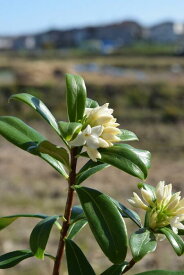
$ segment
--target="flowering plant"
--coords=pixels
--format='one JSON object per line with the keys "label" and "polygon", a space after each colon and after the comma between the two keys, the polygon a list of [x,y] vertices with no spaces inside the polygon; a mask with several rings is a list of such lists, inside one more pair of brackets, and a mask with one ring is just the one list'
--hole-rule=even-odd
{"label": "flowering plant", "polygon": [[[148,253],[155,251],[157,245],[157,241],[166,237],[179,257],[184,253],[184,243],[180,235],[184,235],[184,199],[181,200],[180,192],[172,194],[172,184],[166,185],[162,180],[155,188],[145,182],[150,164],[150,152],[135,148],[125,143],[130,141],[139,140],[133,132],[123,129],[119,129],[119,125],[113,115],[113,111],[107,103],[101,106],[94,100],[87,98],[85,85],[83,79],[79,76],[67,74],[66,79],[66,99],[68,115],[68,121],[57,121],[49,110],[41,100],[29,94],[23,93],[14,95],[9,99],[22,101],[40,114],[61,139],[61,144],[56,145],[49,141],[45,137],[16,117],[6,116],[0,117],[0,134],[9,141],[27,152],[39,157],[48,163],[62,176],[67,180],[68,189],[64,214],[50,216],[43,214],[21,214],[0,217],[0,230],[4,229],[17,219],[23,217],[30,218],[34,217],[41,220],[32,230],[29,241],[30,249],[12,251],[0,256],[0,270],[12,267],[26,259],[34,256],[39,259],[49,258],[53,260],[53,275],[59,275],[61,262],[65,251],[69,275],[94,275],[95,271],[78,245],[72,239],[88,224],[94,237],[104,254],[112,264],[100,275],[119,275],[127,272]],[[135,193],[129,202],[132,206],[146,211],[143,225],[138,214],[113,198],[97,190],[80,185],[93,174],[111,165],[142,180],[138,185],[144,201]],[[45,251],[53,225],[58,228],[60,235],[56,256],[51,255]],[[138,228],[129,239],[125,219],[130,219]],[[167,274],[167,271],[155,270],[141,273],[139,275]],[[78,171],[77,166],[78,159],[83,157],[87,160],[84,166]],[[126,261],[128,246],[128,242],[133,256],[131,261]],[[73,198],[75,194],[79,197],[80,205],[73,205]],[[173,271],[173,275],[180,274]]]}

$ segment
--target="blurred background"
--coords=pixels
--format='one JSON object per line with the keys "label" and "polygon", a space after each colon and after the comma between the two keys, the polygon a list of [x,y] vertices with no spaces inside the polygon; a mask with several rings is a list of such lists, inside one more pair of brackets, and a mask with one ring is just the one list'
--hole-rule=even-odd
{"label": "blurred background", "polygon": [[[66,120],[65,91],[65,73],[71,73],[80,74],[85,80],[89,96],[102,104],[108,101],[123,129],[133,130],[141,140],[131,145],[152,151],[152,165],[147,181],[155,186],[160,179],[173,183],[175,191],[184,190],[183,184],[184,154],[184,17],[184,2],[179,0],[146,1],[142,0],[111,0],[107,1],[71,0],[67,2],[56,0],[34,0],[26,2],[22,0],[6,1],[0,0],[0,115],[16,115],[44,134],[54,142],[59,142],[45,122],[26,105],[16,102],[8,103],[8,99],[13,93],[27,92],[39,97],[50,109],[55,115],[58,120]],[[62,213],[66,194],[66,185],[62,178],[46,164],[40,160],[15,147],[0,137],[0,186],[1,216],[22,213],[44,213],[49,215]],[[128,206],[127,200],[136,188],[137,179],[112,168],[90,178],[86,184],[109,194]],[[182,259],[178,259],[170,246],[165,241],[158,244],[158,252],[147,256],[128,273],[130,275],[142,270],[160,269],[177,270],[184,270]],[[23,219],[19,219],[0,234],[0,255],[12,250],[29,248],[29,241],[28,236],[36,222]],[[88,258],[98,274],[110,265],[94,241],[87,226],[75,240],[86,253]],[[34,259],[28,259],[12,269],[0,271],[0,275],[40,275],[51,274],[52,264],[47,258],[44,263]],[[54,229],[47,250],[55,254],[59,234]],[[132,224],[128,223],[131,232],[135,229]]]}

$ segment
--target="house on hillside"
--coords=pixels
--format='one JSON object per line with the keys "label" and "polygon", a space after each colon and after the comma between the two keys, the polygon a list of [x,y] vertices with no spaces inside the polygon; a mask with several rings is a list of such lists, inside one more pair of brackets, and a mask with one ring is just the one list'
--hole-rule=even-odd
{"label": "house on hillside", "polygon": [[164,22],[166,23],[159,24],[149,28],[147,38],[151,41],[159,43],[174,43],[178,41],[184,34],[184,24],[180,24],[171,22]]}
{"label": "house on hillside", "polygon": [[10,37],[0,37],[0,50],[10,50],[13,46],[13,39]]}

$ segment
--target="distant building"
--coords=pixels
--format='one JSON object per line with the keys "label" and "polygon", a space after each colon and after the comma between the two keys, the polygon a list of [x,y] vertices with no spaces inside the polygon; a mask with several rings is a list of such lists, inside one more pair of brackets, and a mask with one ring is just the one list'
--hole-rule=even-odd
{"label": "distant building", "polygon": [[9,37],[0,37],[0,50],[8,50],[12,48],[13,46],[13,39]]}
{"label": "distant building", "polygon": [[184,24],[180,24],[171,22],[164,22],[166,23],[159,24],[150,28],[148,32],[148,37],[151,41],[159,43],[175,43],[180,37],[180,36],[184,34]]}

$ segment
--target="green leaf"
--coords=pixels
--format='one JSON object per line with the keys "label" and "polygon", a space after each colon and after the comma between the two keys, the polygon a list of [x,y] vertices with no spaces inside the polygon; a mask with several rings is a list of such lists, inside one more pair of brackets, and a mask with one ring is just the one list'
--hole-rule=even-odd
{"label": "green leaf", "polygon": [[30,94],[25,93],[21,93],[19,94],[15,94],[10,97],[10,101],[12,99],[21,101],[25,103],[35,110],[50,124],[59,135],[60,135],[60,131],[56,120],[50,111],[47,107],[41,100]]}
{"label": "green leaf", "polygon": [[160,229],[161,233],[163,233],[167,238],[170,243],[178,256],[181,256],[184,252],[184,242],[181,237],[176,234],[170,229],[165,227]]}
{"label": "green leaf", "polygon": [[89,177],[99,171],[105,168],[109,167],[109,165],[104,163],[99,162],[101,161],[95,162],[94,162],[91,160],[89,160],[81,169],[78,173],[77,175],[77,179],[76,183],[79,184],[81,183]]}
{"label": "green leaf", "polygon": [[71,216],[71,221],[70,226],[68,231],[68,235],[67,238],[69,239],[73,239],[78,232],[87,224],[87,220],[83,210],[81,206],[73,206]]}
{"label": "green leaf", "polygon": [[107,163],[120,169],[126,172],[127,173],[132,175],[141,179],[145,179],[147,176],[148,170],[150,167],[150,162],[151,156],[150,152],[144,150],[140,150],[126,144],[118,144],[108,148],[99,149],[100,154],[101,152],[101,157],[100,161],[104,163]]}
{"label": "green leaf", "polygon": [[126,268],[127,264],[126,261],[125,263],[118,265],[113,265],[106,270],[102,273],[100,274],[103,275],[121,275],[123,270]]}
{"label": "green leaf", "polygon": [[66,254],[68,270],[68,274],[71,275],[95,275],[95,273],[93,269],[89,263],[85,256],[81,250],[72,240],[66,239],[65,242],[66,250]]}
{"label": "green leaf", "polygon": [[62,174],[67,180],[69,176],[68,175],[61,162],[60,162],[54,158],[47,154],[40,153],[40,157],[53,167],[53,168],[61,174]]}
{"label": "green leaf", "polygon": [[112,263],[119,264],[123,262],[126,256],[127,252],[127,233],[125,224],[123,219],[120,213],[115,205],[110,198],[106,195],[96,190],[90,188],[84,187],[75,186],[78,195],[90,227],[93,233],[96,240],[104,253],[110,260]]}
{"label": "green leaf", "polygon": [[86,218],[82,218],[84,219],[80,219],[76,221],[70,225],[67,237],[69,239],[73,239],[76,235],[77,233],[81,231],[84,226],[88,223]]}
{"label": "green leaf", "polygon": [[49,216],[42,214],[18,214],[16,215],[6,216],[0,217],[0,230],[4,229],[5,228],[15,221],[16,220],[21,217],[36,218],[44,219]]}
{"label": "green leaf", "polygon": [[15,117],[7,116],[4,116],[0,117],[0,134],[9,141],[15,145],[26,151],[30,152],[30,148],[35,147],[41,142],[45,140],[45,138],[38,132],[32,128],[30,127],[21,120]]}
{"label": "green leaf", "polygon": [[147,254],[151,252],[155,251],[157,244],[154,234],[148,230],[144,228],[142,228],[130,235],[130,247],[132,252],[133,258],[136,262],[140,260]]}
{"label": "green leaf", "polygon": [[134,223],[140,227],[142,227],[141,219],[140,218],[138,214],[134,211],[128,208],[121,203],[112,198],[111,199],[115,204],[122,215],[122,216],[126,218],[130,218]]}
{"label": "green leaf", "polygon": [[121,130],[121,134],[117,136],[124,142],[131,141],[137,141],[139,140],[135,133],[132,132],[128,130],[122,129]]}
{"label": "green leaf", "polygon": [[0,117],[0,134],[9,141],[20,148],[30,153],[38,156],[45,160],[47,162],[56,169],[56,170],[67,178],[68,176],[62,164],[57,160],[45,154],[39,153],[37,150],[38,144],[46,140],[46,138],[44,137],[38,132],[37,131],[26,124],[21,120],[15,117],[7,116],[4,116]]}
{"label": "green leaf", "polygon": [[43,259],[44,257],[44,253],[48,240],[53,224],[58,220],[59,216],[50,216],[46,218],[38,223],[34,228],[30,236],[30,246],[31,250],[36,257],[40,259]]}
{"label": "green leaf", "polygon": [[73,122],[67,122],[61,121],[59,122],[58,123],[59,127],[63,138],[67,141],[69,141],[74,138],[75,138],[75,135],[81,130],[82,126],[82,124],[81,123]]}
{"label": "green leaf", "polygon": [[49,155],[63,164],[68,168],[69,168],[69,156],[66,150],[63,148],[57,146],[48,141],[44,140],[43,142],[39,143],[38,147],[37,148],[40,153],[48,154]]}
{"label": "green leaf", "polygon": [[94,108],[99,106],[98,102],[89,98],[86,98],[86,108]]}
{"label": "green leaf", "polygon": [[136,274],[134,275],[184,275],[184,271],[177,271],[161,270],[151,270],[153,271],[148,271]]}
{"label": "green leaf", "polygon": [[86,89],[84,81],[80,76],[76,75],[66,74],[66,80],[67,100],[67,105],[68,115],[70,122],[76,122],[82,120],[84,114],[86,102]]}
{"label": "green leaf", "polygon": [[1,256],[0,257],[0,269],[5,269],[10,268],[16,265],[20,262],[28,258],[33,257],[33,253],[29,250],[16,250],[18,251],[13,251],[5,254]]}

